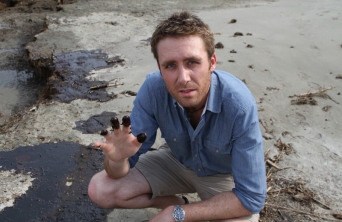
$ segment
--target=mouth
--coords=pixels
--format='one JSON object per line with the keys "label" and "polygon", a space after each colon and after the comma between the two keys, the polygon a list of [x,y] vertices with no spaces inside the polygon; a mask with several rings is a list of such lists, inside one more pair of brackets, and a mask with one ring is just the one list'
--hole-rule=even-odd
{"label": "mouth", "polygon": [[192,95],[195,91],[194,89],[181,89],[179,92],[180,94],[184,96],[188,96]]}

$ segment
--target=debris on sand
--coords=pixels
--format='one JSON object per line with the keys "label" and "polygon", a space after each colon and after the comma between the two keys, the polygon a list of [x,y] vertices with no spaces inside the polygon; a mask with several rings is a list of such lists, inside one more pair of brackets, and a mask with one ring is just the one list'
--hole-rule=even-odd
{"label": "debris on sand", "polygon": [[224,48],[224,45],[220,42],[219,42],[215,44],[215,48],[220,49]]}
{"label": "debris on sand", "polygon": [[[267,189],[267,200],[260,214],[262,221],[266,221],[270,218],[274,221],[288,221],[303,220],[307,221],[308,220],[312,221],[312,217],[327,221],[335,221],[332,217],[339,219],[342,214],[330,213],[332,214],[319,214],[314,213],[314,204],[316,204],[322,208],[328,210],[332,209],[317,197],[315,193],[305,187],[306,183],[301,178],[297,179],[286,179],[275,175],[276,172],[287,169],[292,167],[286,167],[282,168],[277,165],[282,160],[283,154],[286,151],[282,148],[278,154],[272,158],[269,155],[270,150],[267,150],[264,154],[266,169],[266,176],[268,188]],[[279,138],[275,146],[284,147],[284,142],[283,144]],[[295,205],[300,207],[300,209],[292,207]]]}
{"label": "debris on sand", "polygon": [[119,82],[119,79],[115,79],[113,82],[113,83],[104,84],[93,86],[88,89],[93,90],[95,90],[103,88],[111,87],[115,87],[119,85],[124,85],[124,83],[123,82]]}
{"label": "debris on sand", "polygon": [[243,33],[239,32],[235,32],[233,37],[242,36],[243,36]]}
{"label": "debris on sand", "polygon": [[268,87],[265,89],[269,91],[273,90],[277,90],[278,92],[279,88],[275,87]]}
{"label": "debris on sand", "polygon": [[135,96],[138,94],[135,92],[130,90],[126,90],[120,93],[121,94],[128,96]]}
{"label": "debris on sand", "polygon": [[279,138],[274,145],[279,148],[279,151],[284,151],[286,155],[288,155],[292,153],[293,149],[291,145],[289,144],[283,143],[280,138]]}
{"label": "debris on sand", "polygon": [[342,220],[342,214],[332,214],[332,216],[336,218],[337,219],[338,219]]}
{"label": "debris on sand", "polygon": [[294,105],[302,105],[304,104],[315,105],[319,104],[317,102],[313,97],[319,97],[332,100],[334,102],[337,104],[340,104],[334,100],[327,94],[326,93],[327,90],[330,90],[334,88],[335,87],[330,87],[328,88],[323,88],[319,90],[314,92],[310,92],[298,95],[289,96],[289,98],[292,98],[297,97],[297,99],[291,100],[291,104]]}
{"label": "debris on sand", "polygon": [[322,109],[323,111],[328,112],[331,108],[331,106],[324,106]]}
{"label": "debris on sand", "polygon": [[237,53],[234,49],[229,52],[231,53]]}
{"label": "debris on sand", "polygon": [[228,62],[230,62],[234,63],[236,61],[234,60],[228,60]]}
{"label": "debris on sand", "polygon": [[337,74],[336,79],[342,79],[342,75],[338,75]]}
{"label": "debris on sand", "polygon": [[230,19],[232,20],[228,23],[231,24],[236,23],[238,21],[235,19]]}
{"label": "debris on sand", "polygon": [[297,99],[291,100],[291,105],[305,105],[307,104],[312,105],[316,105],[318,104],[316,100],[311,97],[300,97]]}
{"label": "debris on sand", "polygon": [[253,48],[254,46],[250,44],[249,44],[245,47],[249,48]]}

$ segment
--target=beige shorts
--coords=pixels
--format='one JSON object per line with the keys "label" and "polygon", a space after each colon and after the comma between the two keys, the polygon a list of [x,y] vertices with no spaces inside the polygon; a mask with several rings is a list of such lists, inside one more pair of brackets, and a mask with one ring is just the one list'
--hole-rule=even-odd
{"label": "beige shorts", "polygon": [[[148,152],[140,156],[140,158],[135,167],[143,174],[149,183],[152,189],[152,198],[159,196],[164,196],[188,193],[197,193],[202,200],[208,199],[220,193],[232,190],[235,185],[231,174],[220,174],[203,177],[198,177],[194,171],[187,168],[177,160],[174,157],[166,143],[162,144],[158,150]],[[259,214],[254,214],[250,216],[241,218],[257,222],[259,218]]]}

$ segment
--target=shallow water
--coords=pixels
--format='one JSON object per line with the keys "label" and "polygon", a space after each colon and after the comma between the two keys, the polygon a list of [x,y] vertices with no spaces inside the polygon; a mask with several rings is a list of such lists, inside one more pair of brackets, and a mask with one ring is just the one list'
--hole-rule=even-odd
{"label": "shallow water", "polygon": [[38,98],[38,94],[42,87],[42,85],[38,80],[34,78],[34,73],[30,70],[17,71],[19,70],[0,70],[0,124],[2,124],[6,119],[10,117],[13,112],[21,110],[33,105]]}

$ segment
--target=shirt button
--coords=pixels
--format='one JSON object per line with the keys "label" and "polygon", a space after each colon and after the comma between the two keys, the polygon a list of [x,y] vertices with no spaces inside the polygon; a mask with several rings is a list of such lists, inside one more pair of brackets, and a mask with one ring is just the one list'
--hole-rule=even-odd
{"label": "shirt button", "polygon": [[199,155],[195,154],[195,158],[196,157]]}
{"label": "shirt button", "polygon": [[199,169],[198,167],[198,171],[201,171],[200,167]]}
{"label": "shirt button", "polygon": [[177,138],[175,136],[173,140],[176,141],[177,141]]}
{"label": "shirt button", "polygon": [[220,151],[217,149],[216,152],[217,153]]}

